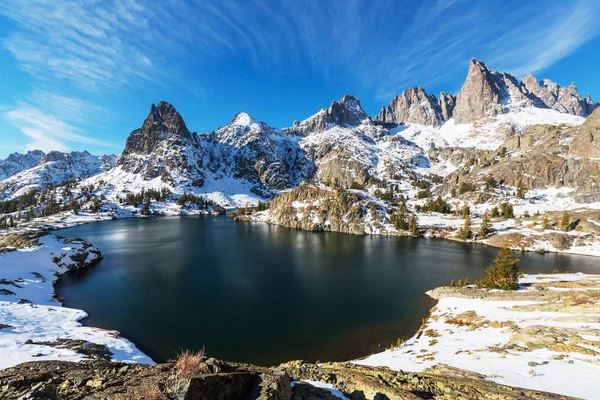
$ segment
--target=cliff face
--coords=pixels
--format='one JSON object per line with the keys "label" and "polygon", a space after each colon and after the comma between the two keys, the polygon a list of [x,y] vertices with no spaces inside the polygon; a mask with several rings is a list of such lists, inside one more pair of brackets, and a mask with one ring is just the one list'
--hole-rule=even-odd
{"label": "cliff face", "polygon": [[452,113],[453,103],[452,96],[447,94],[440,98],[439,102],[434,95],[429,95],[420,87],[414,87],[405,90],[401,95],[395,97],[387,108],[384,107],[374,120],[385,124],[413,123],[417,124],[438,127],[445,121],[444,114],[447,116]]}
{"label": "cliff face", "polygon": [[[468,170],[459,170],[448,177],[447,182],[451,186],[463,181],[481,185],[487,177],[491,176],[507,185],[529,189],[540,189],[550,187],[567,187],[575,189],[574,196],[577,201],[588,203],[600,201],[600,150],[600,110],[596,110],[583,125],[573,127],[545,125],[538,125],[527,128],[523,134],[510,138],[501,146],[509,152],[505,157],[499,157],[493,152],[478,155],[474,153],[467,157],[481,159],[488,158],[488,163],[478,163]],[[455,149],[448,149],[445,153],[455,153]]]}

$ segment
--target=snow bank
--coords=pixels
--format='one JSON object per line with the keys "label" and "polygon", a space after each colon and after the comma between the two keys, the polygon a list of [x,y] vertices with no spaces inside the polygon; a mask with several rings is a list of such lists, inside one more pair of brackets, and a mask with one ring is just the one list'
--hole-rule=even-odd
{"label": "snow bank", "polygon": [[63,307],[54,297],[53,282],[62,274],[75,267],[75,262],[71,257],[80,259],[86,264],[94,262],[99,256],[95,249],[84,242],[58,238],[52,235],[46,235],[37,240],[40,245],[0,254],[0,288],[5,290],[0,295],[0,339],[0,369],[10,367],[26,361],[56,360],[75,361],[85,359],[83,355],[72,350],[44,345],[26,344],[27,341],[40,342],[61,339],[84,340],[93,343],[104,345],[113,353],[112,360],[119,361],[152,364],[152,360],[141,352],[128,340],[120,337],[118,332],[83,326],[78,322],[88,315],[82,310]]}

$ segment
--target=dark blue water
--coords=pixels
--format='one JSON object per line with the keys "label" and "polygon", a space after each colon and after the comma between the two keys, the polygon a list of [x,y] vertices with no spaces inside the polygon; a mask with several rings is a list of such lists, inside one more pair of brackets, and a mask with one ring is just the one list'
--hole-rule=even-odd
{"label": "dark blue water", "polygon": [[[497,250],[489,247],[432,239],[419,239],[306,232],[262,224],[236,223],[226,216],[141,219],[132,219],[95,223],[59,231],[60,235],[86,239],[102,250],[105,259],[92,268],[63,276],[57,288],[59,295],[66,298],[66,306],[85,309],[90,315],[85,324],[119,331],[158,361],[167,360],[183,349],[199,349],[205,346],[210,357],[268,365],[294,359],[317,360],[346,360],[381,350],[377,344],[387,346],[398,338],[412,335],[434,302],[423,294],[427,290],[468,276],[471,282],[482,277],[486,266],[495,258]],[[599,273],[598,260],[590,257],[549,254],[517,253],[524,273],[550,272],[555,269]]]}

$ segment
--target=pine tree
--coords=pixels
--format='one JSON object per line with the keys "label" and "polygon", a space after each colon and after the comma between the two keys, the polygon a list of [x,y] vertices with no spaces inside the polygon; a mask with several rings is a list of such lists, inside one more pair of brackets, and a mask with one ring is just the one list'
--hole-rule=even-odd
{"label": "pine tree", "polygon": [[464,205],[461,211],[462,216],[465,217],[471,213],[470,207],[468,205]]}
{"label": "pine tree", "polygon": [[489,214],[487,210],[482,217],[481,225],[479,230],[480,238],[484,239],[488,236],[491,231],[491,224],[489,218]]}
{"label": "pine tree", "polygon": [[460,228],[457,234],[457,237],[461,240],[465,241],[470,238],[471,238],[472,233],[471,228],[471,219],[470,215],[467,214],[464,218],[464,222],[463,227]]}
{"label": "pine tree", "polygon": [[561,222],[560,225],[561,230],[566,231],[570,230],[569,229],[570,221],[568,213],[565,211],[562,216]]}
{"label": "pine tree", "polygon": [[150,208],[150,204],[149,201],[145,201],[143,204],[142,210],[141,211],[141,215],[147,216],[151,214]]}
{"label": "pine tree", "polygon": [[417,218],[415,214],[412,214],[409,220],[408,226],[409,230],[413,236],[419,236],[418,223]]}
{"label": "pine tree", "polygon": [[543,229],[546,230],[551,229],[551,226],[547,215],[544,215],[543,222],[542,221],[543,227]]}
{"label": "pine tree", "polygon": [[508,290],[514,290],[518,289],[518,281],[521,274],[518,265],[519,260],[512,257],[510,250],[506,247],[502,247],[499,252],[498,255],[492,264],[486,270],[486,276],[481,285],[490,288]]}

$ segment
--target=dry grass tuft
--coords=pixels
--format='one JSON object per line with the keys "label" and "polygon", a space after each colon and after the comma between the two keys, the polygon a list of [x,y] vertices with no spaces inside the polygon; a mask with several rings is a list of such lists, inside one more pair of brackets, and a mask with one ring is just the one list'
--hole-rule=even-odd
{"label": "dry grass tuft", "polygon": [[177,372],[178,376],[183,377],[188,377],[195,376],[201,374],[210,372],[205,362],[206,353],[204,347],[201,351],[195,352],[187,350],[183,351],[178,357],[175,363],[174,367]]}
{"label": "dry grass tuft", "polygon": [[158,387],[159,386],[154,386],[150,387],[147,387],[143,389],[137,398],[141,400],[141,399],[148,400],[167,400],[167,399],[162,393]]}

